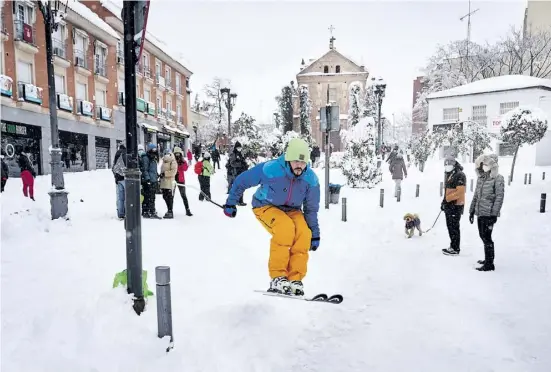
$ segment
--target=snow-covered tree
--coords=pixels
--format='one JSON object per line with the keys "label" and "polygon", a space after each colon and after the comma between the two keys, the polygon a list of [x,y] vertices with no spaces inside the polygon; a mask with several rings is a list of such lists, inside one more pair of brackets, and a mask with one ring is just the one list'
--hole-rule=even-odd
{"label": "snow-covered tree", "polygon": [[348,129],[358,124],[360,120],[360,116],[362,115],[361,89],[361,85],[355,81],[354,83],[350,84],[349,91],[349,97],[348,120]]}
{"label": "snow-covered tree", "polygon": [[234,141],[239,141],[243,147],[242,151],[243,155],[250,158],[254,158],[261,151],[262,141],[259,128],[255,122],[254,118],[242,112],[241,115],[233,124],[232,129],[232,133],[234,136]]}
{"label": "snow-covered tree", "polygon": [[312,143],[311,136],[311,121],[310,117],[311,113],[311,100],[309,94],[309,90],[307,85],[301,85],[299,94],[300,106],[300,125],[301,135],[304,137],[309,138],[308,143]]}
{"label": "snow-covered tree", "polygon": [[399,145],[402,149],[408,142],[412,134],[412,120],[410,116],[404,112],[393,115],[393,121],[387,121],[383,128],[383,137],[386,143]]}
{"label": "snow-covered tree", "polygon": [[377,162],[375,141],[376,137],[375,122],[372,117],[366,117],[361,119],[358,123],[347,130],[341,130],[341,137],[346,145],[345,151],[340,166],[344,176],[345,176],[349,185],[355,188],[372,188],[381,181],[381,169],[377,167]]}
{"label": "snow-covered tree", "polygon": [[283,132],[292,131],[293,129],[293,105],[292,100],[293,90],[291,86],[287,84],[282,90],[281,95],[276,98],[279,108],[280,117],[283,128]]}
{"label": "snow-covered tree", "polygon": [[422,173],[424,170],[424,166],[429,157],[434,153],[435,149],[434,140],[434,135],[429,128],[423,133],[419,133],[411,137],[410,141],[408,146],[414,159],[415,164],[419,169]]}
{"label": "snow-covered tree", "polygon": [[468,145],[472,148],[473,156],[472,160],[475,161],[477,157],[483,153],[487,149],[491,149],[490,145],[492,140],[494,136],[488,132],[485,123],[481,123],[473,121],[469,121],[464,123],[464,127],[463,129],[466,139]]}
{"label": "snow-covered tree", "polygon": [[464,131],[461,125],[458,123],[453,125],[448,129],[440,129],[436,128],[433,133],[433,138],[435,150],[443,146],[448,146],[449,150],[449,154],[455,157],[459,156],[460,154],[463,155],[469,154],[470,151],[469,140]]}
{"label": "snow-covered tree", "polygon": [[544,136],[548,127],[548,121],[544,112],[538,108],[519,107],[508,112],[502,119],[503,123],[500,132],[502,141],[515,146],[515,149],[510,176],[512,181],[518,151],[521,146],[527,144],[532,145],[540,141]]}
{"label": "snow-covered tree", "polygon": [[377,98],[375,94],[375,79],[373,78],[371,82],[366,84],[365,90],[361,104],[362,111],[361,118],[367,117],[371,117],[376,119],[378,114],[378,107]]}

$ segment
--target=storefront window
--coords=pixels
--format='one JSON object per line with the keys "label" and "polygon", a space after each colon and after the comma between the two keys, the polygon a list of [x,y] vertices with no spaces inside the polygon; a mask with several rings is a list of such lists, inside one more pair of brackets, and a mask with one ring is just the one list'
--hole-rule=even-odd
{"label": "storefront window", "polygon": [[87,154],[88,140],[87,135],[63,131],[59,131],[60,146],[62,151],[62,167],[64,172],[78,172],[88,170]]}
{"label": "storefront window", "polygon": [[10,122],[1,121],[1,148],[4,155],[4,162],[8,165],[10,177],[19,177],[21,170],[17,162],[18,155],[22,152],[28,153],[32,164],[37,174],[43,174],[41,163],[41,131],[39,127]]}

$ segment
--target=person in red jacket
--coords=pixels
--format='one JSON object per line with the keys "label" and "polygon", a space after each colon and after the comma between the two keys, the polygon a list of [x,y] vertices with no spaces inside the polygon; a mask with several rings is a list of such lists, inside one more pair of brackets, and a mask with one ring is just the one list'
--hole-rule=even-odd
{"label": "person in red jacket", "polygon": [[190,165],[191,163],[193,158],[193,154],[191,150],[189,148],[187,152],[187,158]]}
{"label": "person in red jacket", "polygon": [[[185,176],[184,172],[187,171],[189,166],[184,157],[184,153],[180,147],[175,147],[173,151],[174,156],[175,156],[178,167],[177,173],[175,179],[178,184],[185,184]],[[192,213],[190,211],[188,200],[186,194],[185,186],[178,185],[178,188],[186,209],[186,216],[192,216]],[[188,149],[188,160],[192,156],[190,151]]]}

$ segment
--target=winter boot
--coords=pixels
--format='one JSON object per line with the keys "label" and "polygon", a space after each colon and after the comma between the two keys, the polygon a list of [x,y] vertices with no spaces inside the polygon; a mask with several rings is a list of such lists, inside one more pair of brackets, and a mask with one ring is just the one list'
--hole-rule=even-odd
{"label": "winter boot", "polygon": [[486,263],[485,263],[480,267],[476,268],[477,271],[494,271],[495,269],[495,268],[494,264]]}
{"label": "winter boot", "polygon": [[166,219],[173,219],[173,211],[167,211],[164,216],[163,218]]}
{"label": "winter boot", "polygon": [[188,208],[186,211],[186,216],[193,216],[193,215]]}
{"label": "winter boot", "polygon": [[442,249],[443,254],[451,256],[455,256],[459,255],[460,251],[459,250],[455,250],[451,248],[445,248],[447,249]]}
{"label": "winter boot", "polygon": [[485,264],[485,260],[478,260],[477,263],[483,265]]}
{"label": "winter boot", "polygon": [[268,292],[280,293],[285,294],[290,294],[291,289],[289,280],[285,277],[284,276],[280,276],[280,277],[273,278],[270,284],[270,289],[269,287]]}
{"label": "winter boot", "polygon": [[291,294],[298,296],[303,296],[304,294],[304,290],[302,281],[291,281],[290,286],[291,290]]}
{"label": "winter boot", "polygon": [[485,245],[484,249],[485,253],[485,260],[478,261],[479,264],[483,265],[475,270],[482,271],[493,271],[495,270],[494,261],[494,246],[495,245],[491,244],[489,245]]}

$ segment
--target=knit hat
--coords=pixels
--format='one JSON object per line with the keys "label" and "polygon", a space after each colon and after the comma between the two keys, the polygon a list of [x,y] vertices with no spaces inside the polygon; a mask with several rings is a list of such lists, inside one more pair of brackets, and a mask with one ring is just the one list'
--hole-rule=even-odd
{"label": "knit hat", "polygon": [[294,138],[289,141],[285,153],[285,161],[297,161],[308,162],[309,158],[310,152],[308,145],[303,139],[298,138]]}
{"label": "knit hat", "polygon": [[444,165],[452,165],[452,166],[456,164],[457,162],[455,158],[456,157],[451,156],[447,156],[445,159]]}

